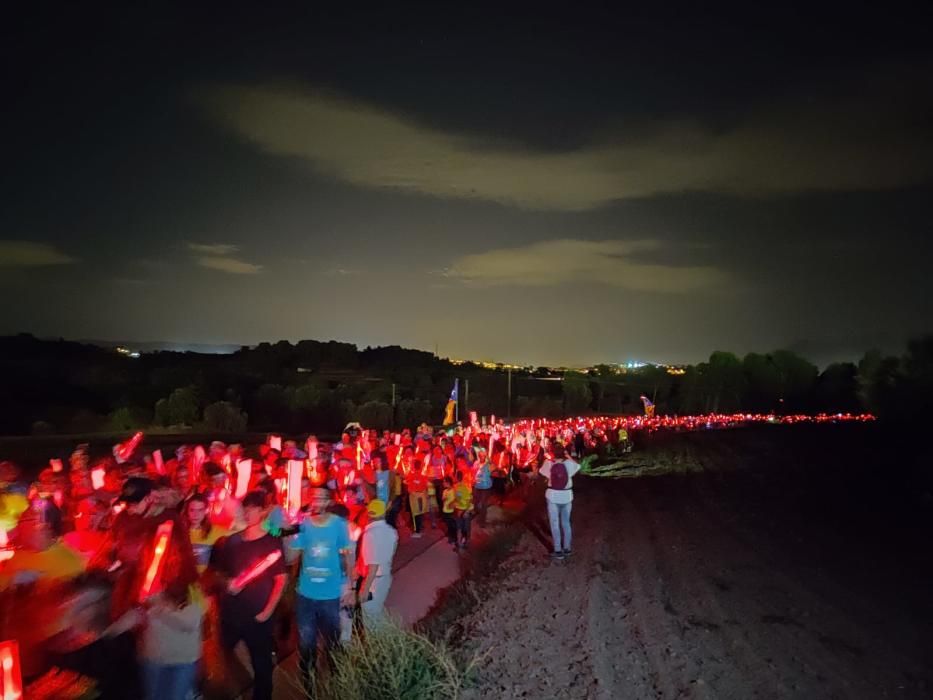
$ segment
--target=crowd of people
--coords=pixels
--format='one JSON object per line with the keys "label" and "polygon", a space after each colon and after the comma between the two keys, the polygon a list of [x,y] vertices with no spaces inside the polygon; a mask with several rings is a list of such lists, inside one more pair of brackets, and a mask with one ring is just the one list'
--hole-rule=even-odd
{"label": "crowd of people", "polygon": [[[382,622],[398,540],[419,539],[427,529],[442,531],[454,552],[468,552],[474,526],[484,527],[489,507],[542,476],[556,560],[572,556],[573,478],[586,454],[610,459],[631,450],[632,439],[659,430],[700,430],[756,423],[866,421],[872,416],[715,415],[599,417],[519,421],[508,426],[471,415],[470,424],[379,433],[350,423],[336,443],[322,443],[312,436],[301,442],[270,436],[263,445],[182,445],[167,460],[160,450],[146,451],[141,432],[114,447],[111,454],[93,459],[86,445],[79,445],[68,459],[55,459],[29,478],[12,462],[0,462],[0,654],[17,648],[16,670],[29,680],[51,668],[69,669],[80,678],[93,679],[103,698],[140,698],[236,697],[236,689],[251,684],[253,698],[270,698],[275,658],[297,647],[300,672],[310,688],[318,665],[326,666],[342,642]],[[239,645],[250,656],[251,678],[235,652]]]}
{"label": "crowd of people", "polygon": [[[24,480],[14,463],[0,462],[0,636],[18,638],[26,679],[50,667],[69,669],[95,681],[104,698],[189,698],[197,691],[212,697],[235,697],[235,687],[252,684],[252,698],[271,698],[275,656],[296,639],[300,672],[310,692],[318,665],[326,666],[340,643],[381,623],[392,580],[392,563],[400,537],[419,539],[427,529],[442,530],[453,551],[468,552],[474,525],[484,527],[488,508],[541,473],[549,480],[548,505],[554,536],[554,558],[569,556],[572,476],[580,468],[569,455],[627,442],[627,429],[603,425],[538,424],[488,425],[484,422],[433,430],[424,424],[414,431],[376,433],[351,423],[336,443],[326,444],[312,436],[300,443],[273,436],[251,449],[215,441],[207,447],[183,445],[169,458],[143,449],[141,433],[114,447],[111,455],[92,460],[86,445],[78,446],[68,460],[53,459],[34,479]],[[250,657],[251,679],[235,651],[241,643]]]}

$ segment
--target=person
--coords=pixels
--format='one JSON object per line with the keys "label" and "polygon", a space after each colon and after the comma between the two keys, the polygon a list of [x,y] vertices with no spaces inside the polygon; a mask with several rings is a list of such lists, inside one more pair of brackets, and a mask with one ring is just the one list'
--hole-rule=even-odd
{"label": "person", "polygon": [[183,507],[183,514],[188,526],[190,539],[196,562],[198,572],[203,573],[209,564],[213,548],[219,539],[226,537],[230,534],[226,528],[213,524],[207,515],[209,506],[207,498],[199,493],[190,497]]}
{"label": "person", "polygon": [[441,445],[435,445],[426,464],[426,474],[430,480],[433,487],[434,494],[438,511],[442,511],[443,478],[447,474],[448,460]]}
{"label": "person", "polygon": [[241,529],[237,526],[242,523],[241,503],[234,497],[230,487],[228,475],[213,463],[209,463],[205,469],[209,479],[210,488],[206,495],[209,506],[208,516],[212,524],[231,530]]}
{"label": "person", "polygon": [[581,428],[575,433],[573,443],[575,452],[578,459],[582,459],[584,455],[586,446],[586,441],[583,429]]}
{"label": "person", "polygon": [[140,698],[141,690],[137,652],[137,637],[132,627],[120,627],[120,621],[133,618],[130,614],[138,604],[149,563],[153,560],[158,530],[165,523],[171,523],[171,536],[164,554],[163,568],[160,579],[162,585],[186,588],[195,582],[198,576],[187,528],[176,511],[167,510],[155,500],[152,481],[145,477],[132,476],[122,484],[117,501],[123,508],[116,517],[103,543],[88,565],[89,570],[101,572],[114,581],[110,602],[111,620],[118,627],[96,644],[92,653],[102,655],[106,660],[100,680],[105,698]]}
{"label": "person", "polygon": [[340,616],[341,602],[352,606],[352,596],[344,593],[344,576],[350,581],[353,569],[350,538],[347,521],[328,512],[330,493],[326,488],[313,488],[308,516],[300,523],[298,535],[291,546],[301,551],[301,565],[297,589],[296,612],[299,641],[299,668],[303,682],[310,691],[317,658],[318,637],[322,637],[328,657],[339,642],[341,627]]}
{"label": "person", "polygon": [[[34,497],[28,508],[21,513],[15,528],[11,533],[11,544],[16,544],[15,555],[10,558],[0,559],[0,602],[2,638],[14,638],[20,641],[22,675],[33,675],[46,664],[47,644],[60,632],[61,598],[70,590],[73,580],[84,572],[84,563],[78,554],[59,541],[63,520],[62,513],[51,498]],[[8,548],[4,553],[13,553]]]}
{"label": "person", "polygon": [[20,547],[12,558],[0,563],[0,591],[8,586],[35,583],[39,585],[49,584],[74,578],[84,572],[84,561],[80,555],[61,541],[62,534],[62,515],[60,509],[49,499],[37,498],[19,517],[16,532],[16,540]]}
{"label": "person", "polygon": [[[228,661],[233,662],[233,652],[239,641],[244,642],[248,650],[254,675],[253,698],[257,700],[270,700],[272,696],[273,650],[273,614],[285,589],[287,575],[281,541],[268,534],[263,526],[268,511],[265,492],[253,491],[246,494],[242,503],[246,529],[229,537],[212,552],[210,568],[225,583],[220,601],[221,642]],[[272,564],[251,578],[260,562]]]}
{"label": "person", "polygon": [[448,476],[444,478],[443,482],[444,488],[442,492],[442,515],[446,526],[448,542],[456,552],[458,548],[458,542],[457,525],[455,515],[455,501],[456,497],[452,478]]}
{"label": "person", "polygon": [[371,460],[374,471],[374,491],[375,499],[380,500],[387,504],[390,503],[390,484],[391,474],[386,467],[384,457],[382,453],[373,453]]}
{"label": "person", "polygon": [[402,512],[404,501],[403,497],[404,477],[400,469],[393,469],[389,473],[389,500],[386,502],[389,504],[386,516],[386,522],[392,527],[397,529],[398,516]]}
{"label": "person", "polygon": [[375,625],[382,621],[384,614],[384,607],[392,582],[392,562],[396,551],[398,540],[398,532],[384,521],[386,509],[385,501],[375,499],[368,504],[367,509],[370,521],[363,531],[360,543],[360,559],[358,568],[361,578],[357,594],[366,624]]}
{"label": "person", "polygon": [[473,482],[474,488],[473,499],[477,521],[480,526],[485,525],[485,520],[486,510],[493,484],[487,452],[485,448],[479,448],[478,453],[478,457],[473,468]]}
{"label": "person", "polygon": [[473,489],[467,478],[467,472],[457,472],[457,483],[454,488],[454,516],[457,527],[459,549],[468,549],[471,530],[471,523],[474,509],[473,498]]}
{"label": "person", "polygon": [[545,461],[539,472],[548,482],[546,493],[547,506],[553,543],[552,559],[562,559],[572,554],[571,514],[573,498],[572,478],[580,469],[579,465],[567,456],[564,446],[558,444],[552,444],[552,458]]}
{"label": "person", "polygon": [[182,502],[194,495],[200,493],[198,485],[191,482],[189,469],[185,464],[181,463],[175,468],[173,479],[173,485]]}
{"label": "person", "polygon": [[618,430],[618,440],[620,452],[632,452],[632,447],[627,429],[625,426],[621,426]]}
{"label": "person", "polygon": [[422,524],[423,516],[428,506],[427,498],[428,480],[424,474],[420,465],[416,462],[407,476],[406,483],[409,494],[409,501],[412,518],[412,538],[422,538]]}
{"label": "person", "polygon": [[164,577],[168,583],[178,578],[180,585],[191,585],[197,580],[198,575],[187,527],[177,512],[167,509],[156,500],[152,480],[138,476],[128,478],[123,484],[116,503],[124,508],[116,516],[104,542],[89,563],[88,569],[108,572],[116,576],[112,602],[113,619],[117,619],[135,605],[145,573],[146,562],[150,561],[156,533],[160,525],[170,521],[172,525],[170,548],[165,559],[166,565]]}
{"label": "person", "polygon": [[491,493],[495,495],[500,506],[505,502],[506,489],[511,470],[511,452],[503,448],[493,460],[494,466],[491,472],[492,486]]}
{"label": "person", "polygon": [[201,657],[202,643],[202,622],[205,612],[205,605],[199,597],[191,596],[188,588],[173,585],[151,599],[141,609],[142,627],[140,657],[142,661],[143,679],[146,700],[189,700],[195,692],[197,664]]}

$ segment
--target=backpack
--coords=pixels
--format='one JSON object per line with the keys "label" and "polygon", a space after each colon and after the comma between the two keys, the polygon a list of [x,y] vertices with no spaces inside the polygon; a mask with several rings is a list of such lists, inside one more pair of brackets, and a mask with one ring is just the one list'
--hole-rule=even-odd
{"label": "backpack", "polygon": [[556,490],[567,490],[569,479],[567,468],[565,462],[554,462],[551,467],[549,481],[549,488]]}

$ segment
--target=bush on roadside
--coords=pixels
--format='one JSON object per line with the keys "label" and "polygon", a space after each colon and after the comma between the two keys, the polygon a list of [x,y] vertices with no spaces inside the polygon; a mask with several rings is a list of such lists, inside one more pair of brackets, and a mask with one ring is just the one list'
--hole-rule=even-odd
{"label": "bush on roadside", "polygon": [[467,686],[472,671],[478,662],[478,658],[465,665],[458,663],[444,644],[433,642],[423,635],[404,629],[394,622],[386,622],[375,629],[367,631],[364,636],[355,635],[349,645],[335,655],[333,673],[328,677],[319,679],[314,697],[347,700],[413,700],[423,698],[456,700]]}

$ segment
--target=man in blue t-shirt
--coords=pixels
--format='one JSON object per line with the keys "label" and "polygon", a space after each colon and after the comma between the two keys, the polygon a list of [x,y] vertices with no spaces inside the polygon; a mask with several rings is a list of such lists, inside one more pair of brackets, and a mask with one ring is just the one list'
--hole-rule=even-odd
{"label": "man in blue t-shirt", "polygon": [[327,652],[336,647],[340,638],[340,616],[341,598],[346,597],[345,604],[353,605],[352,593],[343,594],[343,582],[351,578],[353,567],[351,545],[347,521],[326,511],[330,501],[330,492],[324,488],[316,488],[312,490],[308,517],[301,522],[298,534],[290,546],[301,551],[301,570],[298,582],[296,612],[299,640],[299,667],[303,680],[309,684],[316,665],[316,653],[319,635],[323,638]]}

